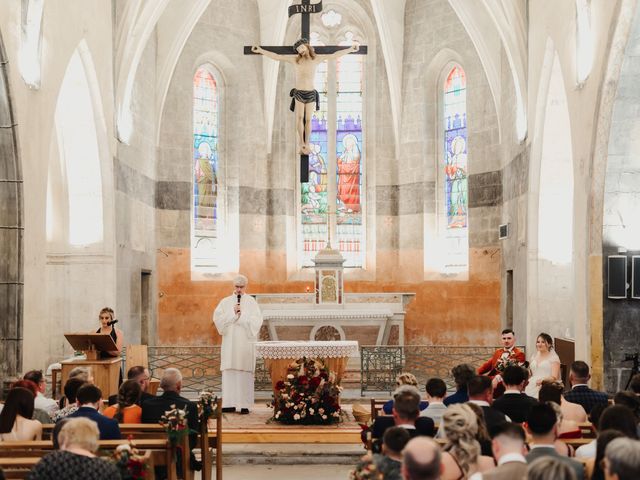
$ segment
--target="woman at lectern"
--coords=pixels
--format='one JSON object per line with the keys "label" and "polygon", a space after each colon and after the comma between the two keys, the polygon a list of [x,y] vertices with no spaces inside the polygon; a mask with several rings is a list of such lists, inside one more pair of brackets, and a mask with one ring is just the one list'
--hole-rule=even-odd
{"label": "woman at lectern", "polygon": [[108,307],[104,307],[99,314],[100,328],[95,332],[98,333],[109,334],[116,345],[117,349],[112,351],[100,351],[100,357],[101,359],[117,357],[120,356],[123,345],[123,331],[115,327],[115,323],[119,320],[114,320],[114,311]]}

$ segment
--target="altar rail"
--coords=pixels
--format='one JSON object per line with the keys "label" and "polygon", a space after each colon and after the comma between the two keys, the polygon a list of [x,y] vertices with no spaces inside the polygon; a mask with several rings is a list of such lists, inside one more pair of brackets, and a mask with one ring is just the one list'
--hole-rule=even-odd
{"label": "altar rail", "polygon": [[[449,389],[456,388],[450,371],[454,366],[463,363],[468,363],[476,367],[491,357],[497,346],[408,345],[403,346],[360,346],[361,363],[360,367],[360,388],[362,396],[366,392],[392,392],[395,388],[395,377],[402,372],[410,372],[417,376],[421,392],[428,378],[440,377],[446,382]],[[221,387],[220,358],[220,346],[148,346],[149,368],[154,378],[160,378],[165,368],[172,367],[177,368],[183,373],[183,392],[188,393],[196,393],[205,389],[219,392]],[[256,359],[255,388],[260,391],[271,391],[271,384],[269,374],[264,365],[263,359]]]}
{"label": "altar rail", "polygon": [[[206,389],[219,393],[221,389],[220,357],[221,351],[221,346],[148,346],[148,353],[149,370],[153,378],[160,378],[165,368],[173,367],[179,369],[183,376],[183,382],[182,391],[186,393],[196,393]],[[269,374],[265,367],[262,359],[257,359],[255,377],[255,389],[260,390],[271,390],[271,385]]]}
{"label": "altar rail", "polygon": [[[407,345],[403,346],[360,346],[361,366],[361,396],[367,391],[387,391],[391,393],[396,387],[395,380],[397,375],[402,372],[410,372],[416,376],[421,392],[429,378],[436,377],[443,379],[449,390],[455,389],[455,383],[450,371],[454,366],[464,363],[468,363],[476,368],[490,358],[499,346],[462,346],[440,345]],[[523,351],[525,347],[519,346]]]}

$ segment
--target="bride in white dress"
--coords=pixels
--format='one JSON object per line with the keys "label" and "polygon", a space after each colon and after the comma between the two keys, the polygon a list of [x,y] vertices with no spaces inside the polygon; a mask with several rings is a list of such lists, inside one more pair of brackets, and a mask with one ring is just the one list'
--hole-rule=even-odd
{"label": "bride in white dress", "polygon": [[545,333],[538,334],[536,342],[536,352],[530,360],[530,366],[531,376],[528,384],[525,390],[526,394],[537,399],[542,382],[546,380],[551,381],[557,381],[560,376],[560,359],[553,349],[553,340],[551,336]]}

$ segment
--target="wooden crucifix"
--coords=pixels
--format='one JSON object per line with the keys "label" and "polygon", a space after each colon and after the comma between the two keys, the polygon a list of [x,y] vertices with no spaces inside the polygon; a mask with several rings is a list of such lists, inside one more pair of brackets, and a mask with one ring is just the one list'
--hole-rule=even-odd
{"label": "wooden crucifix", "polygon": [[356,44],[350,47],[340,46],[323,46],[311,47],[310,42],[310,14],[322,12],[322,0],[314,4],[309,0],[301,0],[301,4],[290,5],[288,12],[289,17],[297,14],[301,14],[301,37],[292,47],[284,46],[244,46],[245,55],[261,54],[273,59],[293,64],[295,68],[296,80],[295,86],[290,93],[292,100],[290,109],[296,113],[296,126],[298,149],[300,156],[300,182],[309,182],[309,164],[311,125],[311,119],[314,109],[318,111],[320,102],[318,93],[314,86],[314,78],[317,65],[326,60],[337,58],[347,54],[367,54],[367,47]]}

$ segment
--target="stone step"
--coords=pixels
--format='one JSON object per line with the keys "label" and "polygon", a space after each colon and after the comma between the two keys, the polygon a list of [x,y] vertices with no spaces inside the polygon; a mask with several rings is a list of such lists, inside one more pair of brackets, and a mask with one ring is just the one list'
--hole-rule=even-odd
{"label": "stone step", "polygon": [[302,443],[298,444],[226,444],[223,448],[223,465],[255,464],[274,465],[324,464],[347,465],[355,465],[360,457],[366,453],[362,445],[346,444],[310,444]]}

